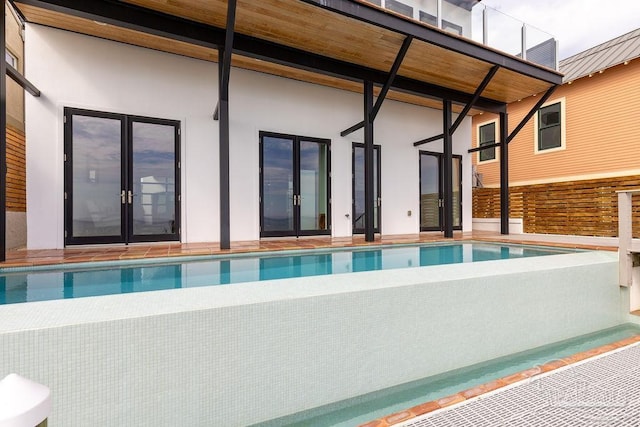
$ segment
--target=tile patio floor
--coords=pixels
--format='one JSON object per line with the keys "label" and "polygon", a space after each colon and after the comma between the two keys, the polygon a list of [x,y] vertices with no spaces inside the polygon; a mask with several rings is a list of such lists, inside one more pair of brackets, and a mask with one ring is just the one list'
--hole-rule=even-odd
{"label": "tile patio floor", "polygon": [[[186,256],[288,250],[367,246],[399,244],[425,243],[451,240],[444,238],[441,232],[404,235],[376,236],[375,242],[365,242],[363,236],[337,238],[325,237],[311,237],[272,239],[265,239],[257,241],[232,242],[230,250],[221,250],[217,242],[207,243],[163,243],[120,245],[78,246],[61,249],[28,250],[22,249],[7,251],[5,262],[0,262],[0,267],[22,267],[81,262],[88,262]],[[455,231],[453,240],[459,241],[472,240],[515,243],[540,244],[547,246],[555,246],[590,249],[617,250],[617,246],[608,241],[593,241],[567,236],[552,239],[538,235],[517,235],[503,236],[497,233],[483,232],[465,233]]]}

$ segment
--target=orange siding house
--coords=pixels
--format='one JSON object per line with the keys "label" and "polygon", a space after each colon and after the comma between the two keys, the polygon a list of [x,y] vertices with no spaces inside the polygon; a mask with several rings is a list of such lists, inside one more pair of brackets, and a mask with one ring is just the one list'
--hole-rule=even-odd
{"label": "orange siding house", "polygon": [[[640,29],[622,36],[561,61],[560,70],[565,76],[563,85],[557,89],[541,109],[509,144],[509,173],[511,209],[510,216],[523,218],[525,232],[595,235],[617,235],[616,189],[640,187]],[[474,196],[474,218],[499,217],[499,149],[475,152],[472,160],[477,171],[477,187]],[[473,116],[473,146],[498,142],[498,117],[487,113]],[[542,94],[533,94],[529,97],[508,105],[509,131],[513,130]],[[594,210],[593,204],[614,206],[610,214],[604,215],[601,208]],[[580,223],[579,217],[589,216],[588,223]],[[602,201],[605,194],[607,202]]]}

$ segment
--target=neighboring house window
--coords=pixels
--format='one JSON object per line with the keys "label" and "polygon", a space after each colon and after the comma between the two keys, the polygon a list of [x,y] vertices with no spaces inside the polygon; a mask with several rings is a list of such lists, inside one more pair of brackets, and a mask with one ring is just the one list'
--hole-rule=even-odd
{"label": "neighboring house window", "polygon": [[565,149],[565,117],[564,98],[558,101],[555,101],[540,108],[536,116],[535,129],[535,153],[550,150]]}
{"label": "neighboring house window", "polygon": [[5,50],[5,59],[8,64],[17,69],[18,62],[17,57],[7,50]]}
{"label": "neighboring house window", "polygon": [[[490,145],[496,143],[496,123],[495,121],[478,126],[478,136],[479,146]],[[496,148],[492,147],[484,150],[479,151],[478,160],[479,162],[483,162],[497,159],[496,158]]]}

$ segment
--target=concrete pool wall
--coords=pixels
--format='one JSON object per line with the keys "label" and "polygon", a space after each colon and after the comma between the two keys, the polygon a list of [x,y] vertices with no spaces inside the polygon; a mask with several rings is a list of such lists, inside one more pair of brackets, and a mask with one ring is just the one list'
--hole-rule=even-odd
{"label": "concrete pool wall", "polygon": [[322,276],[215,287],[207,287],[16,304],[0,306],[0,377],[14,372],[51,387],[53,403],[51,426],[190,425],[244,426],[290,414],[461,367],[620,324],[625,321],[617,279],[617,254],[602,252],[587,252],[531,258]]}

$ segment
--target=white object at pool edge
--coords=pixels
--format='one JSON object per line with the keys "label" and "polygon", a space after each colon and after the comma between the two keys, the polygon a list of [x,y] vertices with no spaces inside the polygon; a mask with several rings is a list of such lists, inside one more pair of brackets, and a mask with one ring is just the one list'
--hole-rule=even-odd
{"label": "white object at pool edge", "polygon": [[38,425],[48,417],[51,409],[50,391],[48,387],[15,374],[10,374],[0,381],[0,427],[32,427]]}

